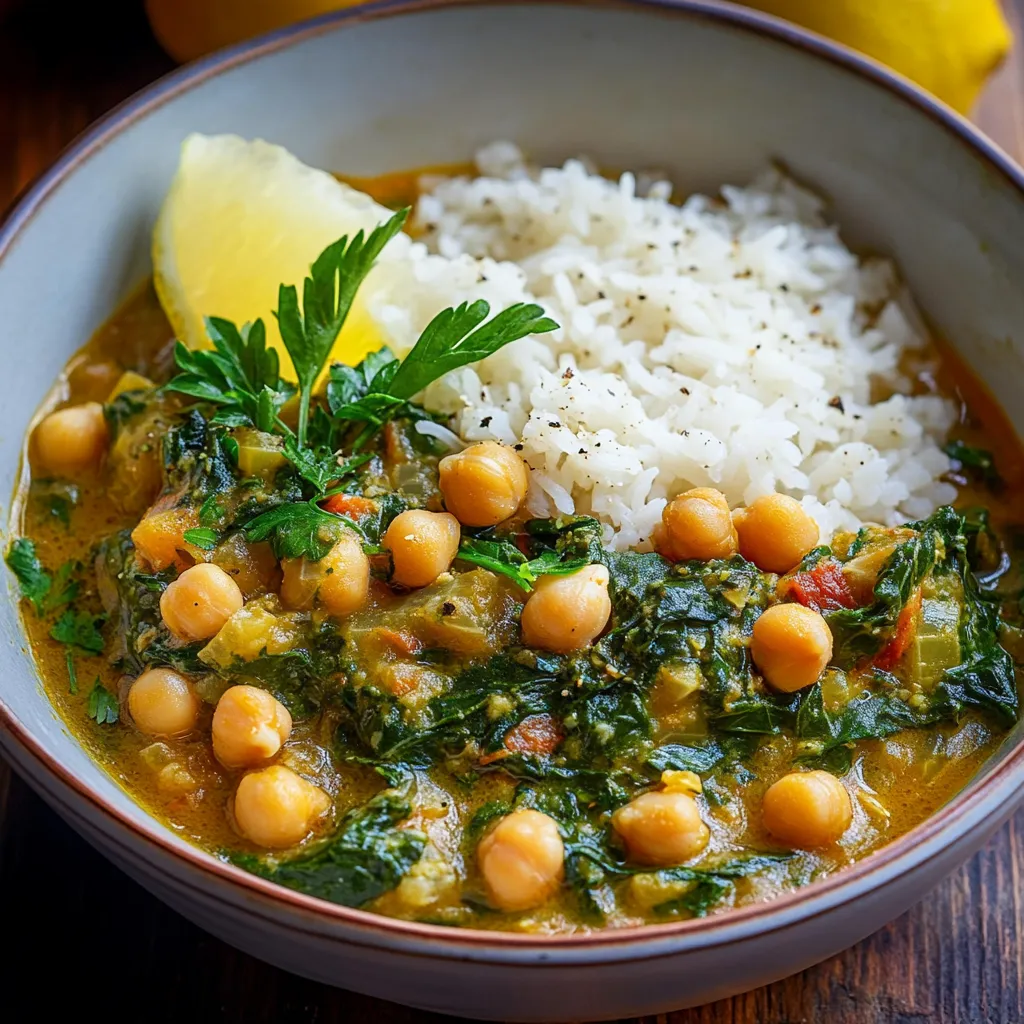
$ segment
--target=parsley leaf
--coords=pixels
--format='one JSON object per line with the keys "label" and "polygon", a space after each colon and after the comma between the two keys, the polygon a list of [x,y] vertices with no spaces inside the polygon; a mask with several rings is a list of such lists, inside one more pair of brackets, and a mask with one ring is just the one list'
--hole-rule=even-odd
{"label": "parsley leaf", "polygon": [[300,311],[297,289],[291,285],[281,285],[276,315],[284,345],[292,359],[299,385],[300,399],[298,426],[298,443],[301,448],[305,445],[312,391],[347,317],[358,289],[386,244],[401,230],[409,211],[407,207],[397,212],[386,222],[378,226],[366,236],[361,230],[351,240],[346,236],[328,246],[312,265],[309,276],[304,280],[302,306]]}
{"label": "parsley leaf", "polygon": [[116,696],[107,689],[97,677],[88,696],[87,709],[88,716],[101,725],[108,724],[115,724],[119,718],[119,704]]}
{"label": "parsley leaf", "polygon": [[481,360],[508,344],[532,334],[546,333],[558,329],[559,324],[544,315],[543,309],[536,304],[518,303],[507,308],[485,323],[491,307],[484,299],[441,311],[428,325],[413,348],[399,366],[388,364],[377,374],[386,378],[387,388],[372,387],[396,398],[409,399],[435,380],[452,370]]}
{"label": "parsley leaf", "polygon": [[26,538],[17,538],[8,550],[6,557],[7,564],[18,580],[22,596],[32,604],[38,615],[43,615],[43,603],[52,586],[51,577],[44,570],[36,554],[34,542]]}
{"label": "parsley leaf", "polygon": [[79,585],[72,577],[78,564],[68,561],[58,569],[55,578],[45,571],[37,556],[34,542],[24,537],[15,540],[7,552],[6,561],[18,580],[22,596],[29,601],[39,616],[55,611],[70,602],[77,596]]}
{"label": "parsley leaf", "polygon": [[509,540],[463,538],[456,558],[506,576],[527,592],[533,589],[533,585],[541,575],[565,575],[575,572],[589,564],[587,559],[580,558],[564,560],[562,555],[553,551],[544,552],[534,559],[529,559]]}
{"label": "parsley leaf", "polygon": [[219,535],[215,529],[204,527],[186,529],[183,534],[183,539],[187,543],[204,550],[211,550],[216,547],[219,541]]}
{"label": "parsley leaf", "polygon": [[86,612],[76,612],[68,608],[53,626],[50,633],[51,637],[59,642],[76,647],[93,654],[101,654],[104,648],[104,640],[98,628],[104,621],[103,617]]}
{"label": "parsley leaf", "polygon": [[294,438],[289,437],[285,440],[284,453],[294,466],[299,475],[313,486],[318,494],[324,494],[330,487],[371,459],[373,455],[365,454],[342,463],[337,453],[323,445],[312,448],[300,448]]}
{"label": "parsley leaf", "polygon": [[312,502],[294,502],[280,505],[258,515],[244,526],[247,539],[254,542],[270,540],[278,558],[291,558],[305,556],[314,562],[322,559],[331,549],[337,541],[343,528],[353,529],[362,536],[362,532],[354,522],[346,517],[328,513]]}
{"label": "parsley leaf", "polygon": [[207,317],[204,322],[214,349],[193,351],[179,341],[175,348],[175,363],[181,372],[166,385],[167,389],[191,396],[219,407],[213,422],[234,426],[253,424],[258,429],[269,432],[281,425],[277,413],[295,389],[280,379],[278,352],[267,347],[265,326],[260,319],[239,329],[233,322],[217,317]]}
{"label": "parsley leaf", "polygon": [[336,420],[367,423],[373,430],[400,415],[425,416],[423,411],[410,404],[409,399],[441,376],[462,366],[477,362],[513,341],[532,334],[545,333],[558,328],[558,324],[546,316],[539,305],[520,303],[509,307],[484,324],[491,308],[485,300],[478,301],[443,310],[429,323],[406,358],[400,363],[386,347],[368,357],[357,367],[332,366],[327,391],[329,408]]}

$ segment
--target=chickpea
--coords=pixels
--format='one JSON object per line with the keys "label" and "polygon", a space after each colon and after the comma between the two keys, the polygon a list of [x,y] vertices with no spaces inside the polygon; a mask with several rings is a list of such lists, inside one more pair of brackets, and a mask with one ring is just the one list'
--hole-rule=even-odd
{"label": "chickpea", "polygon": [[424,510],[409,510],[398,515],[390,525],[383,538],[384,545],[392,553],[394,582],[407,587],[424,587],[434,582],[440,574],[448,570],[458,551],[461,534],[459,521],[450,513],[436,513]]}
{"label": "chickpea", "polygon": [[475,527],[493,526],[512,516],[519,508],[526,496],[529,482],[527,466],[512,448],[492,441],[486,441],[469,447],[458,453],[446,457],[439,462],[439,485],[447,508],[463,525]]}
{"label": "chickpea", "polygon": [[564,846],[555,821],[547,815],[532,809],[520,809],[506,816],[479,842],[477,853],[478,863],[491,901],[498,909],[508,912],[524,911],[540,906],[554,894],[564,878]]}
{"label": "chickpea", "polygon": [[757,498],[747,509],[739,510],[734,514],[734,522],[738,536],[740,554],[764,571],[783,574],[793,569],[818,542],[820,534],[817,524],[796,500],[784,494],[773,494]]}
{"label": "chickpea", "polygon": [[134,681],[129,691],[127,700],[130,713],[138,729],[148,737],[177,737],[188,733],[195,727],[201,703],[189,680],[174,670],[167,668],[149,668]]}
{"label": "chickpea", "polygon": [[102,405],[96,401],[67,407],[50,414],[39,423],[34,432],[35,454],[43,469],[58,475],[75,475],[96,468],[101,461],[109,443],[109,433]]}
{"label": "chickpea", "polygon": [[851,824],[853,811],[850,797],[842,782],[828,772],[816,770],[807,772],[791,772],[775,782],[764,794],[762,806],[763,823],[767,830],[780,841],[798,848],[814,848],[828,845],[839,840]]}
{"label": "chickpea", "polygon": [[244,776],[237,787],[234,800],[234,815],[237,826],[242,835],[259,846],[277,849],[294,846],[307,836],[315,824],[330,808],[331,800],[327,793],[286,767],[274,765]]}
{"label": "chickpea", "polygon": [[669,866],[682,863],[703,851],[710,839],[710,831],[701,818],[698,804],[690,793],[677,790],[646,792],[612,814],[612,825],[624,841],[630,859],[638,863],[655,866]]}
{"label": "chickpea", "polygon": [[662,522],[654,531],[652,538],[656,550],[671,561],[726,559],[736,554],[738,549],[737,534],[725,496],[717,489],[700,487],[692,489],[678,496],[664,508],[662,515]]}
{"label": "chickpea", "polygon": [[160,608],[163,621],[172,634],[184,641],[208,639],[216,634],[234,613],[241,609],[244,603],[242,593],[232,577],[219,567],[211,563],[201,563],[187,569],[167,587],[160,599]]}
{"label": "chickpea", "polygon": [[309,610],[317,600],[332,616],[343,617],[361,608],[368,597],[370,573],[369,561],[356,534],[347,530],[324,558],[316,562],[303,558],[286,559],[282,562],[283,578],[280,595],[285,605],[294,610]]}
{"label": "chickpea", "polygon": [[551,575],[540,577],[524,606],[521,618],[522,637],[524,644],[553,652],[566,653],[586,647],[592,643],[605,627],[611,615],[611,603],[608,590],[610,574],[604,565],[593,564],[568,575]]}
{"label": "chickpea", "polygon": [[224,692],[217,704],[212,723],[212,739],[214,752],[219,762],[229,768],[251,767],[267,760],[276,754],[291,732],[292,720],[287,708],[266,691],[250,685],[235,685]]}
{"label": "chickpea", "polygon": [[828,625],[818,612],[799,604],[776,604],[764,611],[754,624],[750,648],[753,660],[768,683],[775,689],[787,693],[802,689],[815,683],[828,665],[832,655],[833,639]]}

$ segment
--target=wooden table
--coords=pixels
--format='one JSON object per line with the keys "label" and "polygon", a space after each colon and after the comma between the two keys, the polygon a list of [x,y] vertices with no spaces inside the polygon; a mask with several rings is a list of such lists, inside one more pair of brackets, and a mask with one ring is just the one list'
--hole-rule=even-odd
{"label": "wooden table", "polygon": [[[313,984],[266,966],[206,935],[140,889],[77,838],[0,762],[0,919],[4,934],[0,965],[0,1008],[34,1007],[33,1017],[48,1021],[65,999],[79,1012],[93,1011],[112,1021],[182,1022],[243,1021],[247,1024],[338,1021],[425,1022],[447,1019]],[[658,1018],[659,1024],[875,1024],[1013,1024],[1024,1021],[1024,913],[1020,888],[1024,864],[1024,810],[972,860],[912,910],[858,946],[802,974],[735,999]],[[0,204],[26,185],[89,121],[173,66],[150,37],[137,2],[108,0],[106,4],[35,3],[0,29]],[[979,110],[979,120],[1009,151],[1024,157],[1024,0],[1012,0],[1012,15],[1021,46],[991,86]],[[49,966],[53,984],[27,986],[42,961]],[[0,1018],[19,1023],[29,1016],[0,1010]]]}

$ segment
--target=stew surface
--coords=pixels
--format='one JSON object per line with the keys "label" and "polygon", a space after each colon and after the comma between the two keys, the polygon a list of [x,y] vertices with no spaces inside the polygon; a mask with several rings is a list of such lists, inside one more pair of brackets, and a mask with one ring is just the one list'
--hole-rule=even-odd
{"label": "stew surface", "polygon": [[[282,386],[253,334],[220,327],[238,377],[255,385],[241,397],[204,365],[180,352],[149,283],[68,363],[58,408],[76,411],[74,421],[43,421],[27,446],[32,472],[18,496],[21,535],[7,555],[25,596],[25,624],[49,697],[80,741],[125,789],[176,832],[222,858],[305,893],[399,917],[459,926],[561,932],[684,918],[763,899],[836,871],[912,828],[964,786],[1018,717],[1022,455],[1011,428],[971,374],[946,351],[919,386],[959,395],[964,412],[950,449],[961,499],[920,523],[839,535],[825,548],[794,502],[776,497],[733,511],[713,492],[688,492],[670,505],[651,552],[608,552],[594,519],[531,519],[522,506],[527,471],[513,449],[478,444],[459,452],[416,426],[432,416],[415,406],[412,355],[397,372],[380,353],[354,369],[337,367],[303,401]],[[416,198],[413,174],[358,184],[393,207]],[[406,373],[411,391],[379,383]]]}

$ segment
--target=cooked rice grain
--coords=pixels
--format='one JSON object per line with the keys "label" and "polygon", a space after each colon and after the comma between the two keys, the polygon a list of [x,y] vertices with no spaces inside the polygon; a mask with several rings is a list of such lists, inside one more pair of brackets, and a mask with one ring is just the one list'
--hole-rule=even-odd
{"label": "cooked rice grain", "polygon": [[563,328],[543,338],[523,339],[470,368],[449,375],[426,392],[426,405],[451,413],[453,429],[468,440],[491,439],[518,444],[533,470],[530,506],[535,514],[590,513],[602,518],[616,547],[644,545],[667,499],[692,486],[716,486],[737,506],[776,489],[799,497],[827,535],[865,521],[892,523],[924,516],[956,494],[941,478],[950,466],[940,447],[957,414],[954,403],[935,394],[909,396],[913,383],[899,371],[908,353],[928,357],[928,336],[890,261],[855,257],[824,218],[821,200],[773,169],[746,188],[725,187],[719,199],[697,195],[675,206],[668,182],[651,182],[642,194],[632,173],[609,181],[578,160],[559,168],[530,169],[512,144],[498,142],[478,154],[479,177],[431,180],[417,208],[416,223],[424,245],[412,246],[412,278],[402,290],[405,307],[377,304],[374,311],[402,353],[431,316],[445,305],[484,295],[496,308],[529,298],[541,303]]}

